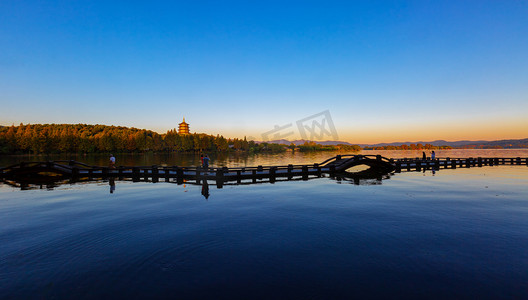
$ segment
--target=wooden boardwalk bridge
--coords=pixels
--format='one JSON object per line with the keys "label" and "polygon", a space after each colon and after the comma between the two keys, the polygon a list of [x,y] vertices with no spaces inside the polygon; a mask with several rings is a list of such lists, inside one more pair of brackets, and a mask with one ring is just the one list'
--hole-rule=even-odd
{"label": "wooden boardwalk bridge", "polygon": [[[338,155],[319,163],[299,165],[262,166],[238,168],[214,167],[205,169],[200,167],[158,166],[119,166],[114,168],[98,166],[92,166],[76,161],[61,161],[25,162],[6,167],[0,168],[0,178],[5,179],[27,181],[42,179],[53,180],[60,180],[69,178],[76,180],[116,178],[137,181],[151,179],[154,183],[160,180],[182,182],[195,179],[197,183],[203,180],[214,180],[219,188],[226,182],[247,183],[255,183],[259,180],[268,179],[270,183],[275,181],[279,178],[290,180],[298,179],[303,180],[312,177],[332,176],[336,175],[348,177],[375,177],[393,172],[398,172],[420,171],[424,169],[432,169],[466,167],[502,165],[528,165],[528,158],[440,158],[436,160],[415,158],[391,159],[376,155]],[[361,170],[354,173],[353,168],[359,166],[366,166]]]}

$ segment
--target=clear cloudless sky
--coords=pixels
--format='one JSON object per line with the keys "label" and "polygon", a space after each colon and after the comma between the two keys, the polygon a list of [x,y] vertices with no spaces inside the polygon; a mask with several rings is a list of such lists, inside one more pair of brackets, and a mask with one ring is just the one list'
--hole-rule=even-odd
{"label": "clear cloudless sky", "polygon": [[77,123],[127,126],[154,130],[161,133],[173,128],[185,117],[193,132],[201,132],[228,137],[253,137],[259,141],[261,134],[278,126],[293,123],[291,140],[300,136],[294,122],[328,109],[340,140],[356,143],[394,142],[399,141],[528,138],[528,1],[172,1],[41,1],[1,0],[0,5],[0,125],[47,123]]}

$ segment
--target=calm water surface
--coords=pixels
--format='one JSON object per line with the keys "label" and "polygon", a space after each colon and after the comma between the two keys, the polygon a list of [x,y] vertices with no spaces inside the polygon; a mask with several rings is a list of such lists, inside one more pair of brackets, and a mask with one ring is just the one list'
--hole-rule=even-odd
{"label": "calm water surface", "polygon": [[[314,299],[389,298],[412,299],[436,298],[479,299],[527,299],[528,293],[528,166],[496,166],[490,167],[405,173],[392,175],[390,179],[361,181],[359,185],[327,178],[251,185],[226,186],[219,190],[212,182],[208,188],[208,199],[203,196],[204,189],[202,185],[117,181],[113,194],[107,181],[85,184],[61,185],[52,189],[22,190],[0,183],[0,299],[38,299],[165,298],[188,299]],[[266,164],[280,158],[257,159],[246,156],[246,163]],[[323,161],[329,154],[318,155],[297,160]],[[243,164],[233,158],[227,158],[228,164]]]}
{"label": "calm water surface", "polygon": [[[338,154],[352,154],[375,155],[379,154],[388,158],[409,158],[422,157],[422,150],[363,150],[359,152],[336,152],[330,151],[301,153],[303,152],[287,152],[275,154],[271,154],[223,153],[207,153],[212,158],[211,163],[213,167],[244,167],[262,165],[312,164],[313,163],[319,163]],[[116,164],[126,166],[149,166],[153,165],[170,166],[196,166],[200,165],[200,159],[199,154],[190,153],[154,154],[151,153],[147,154],[115,154],[117,159]],[[106,154],[98,154],[80,155],[63,154],[59,155],[0,155],[0,166],[7,166],[24,161],[65,160],[74,160],[86,163],[92,165],[108,165],[109,156]],[[528,157],[528,149],[491,149],[473,150],[455,149],[453,150],[436,150],[436,157],[443,158],[448,157],[452,158],[459,157]],[[426,151],[428,157],[431,151]]]}

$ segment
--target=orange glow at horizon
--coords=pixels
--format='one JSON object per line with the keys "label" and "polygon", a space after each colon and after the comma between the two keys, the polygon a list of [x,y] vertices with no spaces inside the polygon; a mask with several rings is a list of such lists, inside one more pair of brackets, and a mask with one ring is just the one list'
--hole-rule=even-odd
{"label": "orange glow at horizon", "polygon": [[433,124],[421,125],[421,127],[395,124],[389,128],[378,128],[366,129],[361,132],[354,130],[340,130],[340,140],[346,141],[351,143],[368,144],[381,143],[404,142],[429,141],[440,140],[452,141],[467,140],[488,140],[523,139],[528,138],[528,121],[524,120],[501,121],[491,120],[487,122],[448,123],[444,124]]}
{"label": "orange glow at horizon", "polygon": [[[339,141],[347,142],[353,144],[369,144],[403,142],[411,142],[443,140],[450,142],[464,140],[485,140],[489,141],[511,139],[523,139],[528,138],[528,120],[513,117],[507,120],[497,117],[484,120],[471,120],[461,121],[455,120],[421,121],[406,119],[391,121],[372,123],[359,126],[336,126]],[[237,138],[241,139],[245,137],[250,140],[262,141],[262,134],[271,128],[262,128],[249,126],[235,126],[215,127],[200,123],[192,125],[191,133],[203,133],[215,136],[220,134],[226,138]],[[301,139],[298,133],[284,138],[291,141]],[[172,128],[152,128],[162,135]],[[322,140],[335,140],[330,136],[325,136]],[[294,126],[289,131],[297,131]]]}

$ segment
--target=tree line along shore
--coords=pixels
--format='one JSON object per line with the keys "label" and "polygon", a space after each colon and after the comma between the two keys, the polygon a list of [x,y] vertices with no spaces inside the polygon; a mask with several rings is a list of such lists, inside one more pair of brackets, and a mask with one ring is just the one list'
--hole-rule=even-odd
{"label": "tree line along shore", "polygon": [[118,126],[75,124],[21,124],[17,126],[0,126],[0,154],[86,153],[123,152],[129,153],[156,152],[190,152],[207,151],[211,152],[244,151],[251,152],[316,151],[359,151],[363,149],[386,150],[417,150],[452,149],[448,146],[435,146],[427,144],[375,147],[367,147],[363,148],[357,145],[323,145],[312,142],[306,142],[301,145],[289,144],[291,145],[249,141],[245,139],[225,138],[220,135],[215,136],[201,133],[179,135],[174,128],[162,134],[149,130]]}

